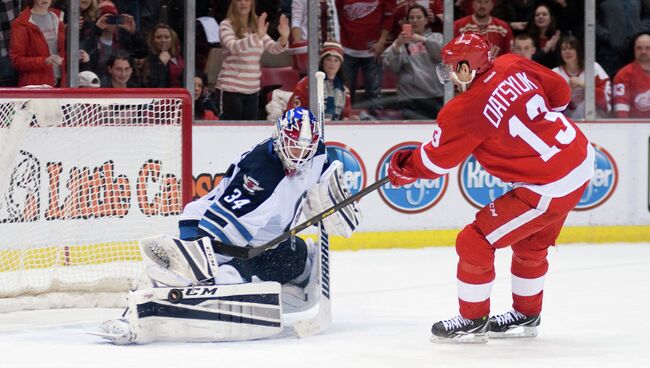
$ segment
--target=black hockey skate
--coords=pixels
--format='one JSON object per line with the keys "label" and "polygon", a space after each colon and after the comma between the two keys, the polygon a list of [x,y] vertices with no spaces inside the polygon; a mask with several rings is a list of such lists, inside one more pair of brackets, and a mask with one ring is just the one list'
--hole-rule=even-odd
{"label": "black hockey skate", "polygon": [[518,312],[515,309],[502,314],[490,317],[489,322],[489,337],[494,338],[507,338],[530,337],[534,337],[538,335],[537,327],[541,322],[541,315],[536,315],[528,316]]}
{"label": "black hockey skate", "polygon": [[437,322],[433,325],[431,330],[433,335],[430,339],[432,342],[449,343],[484,343],[488,341],[488,337],[487,333],[489,328],[488,317],[486,316],[476,319],[467,319],[459,315],[450,319]]}

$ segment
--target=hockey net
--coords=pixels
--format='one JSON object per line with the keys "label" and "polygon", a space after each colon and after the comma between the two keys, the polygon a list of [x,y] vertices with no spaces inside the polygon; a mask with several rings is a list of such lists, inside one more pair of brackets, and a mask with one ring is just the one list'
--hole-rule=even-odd
{"label": "hockey net", "polygon": [[100,90],[96,89],[26,90],[4,90],[0,102],[0,311],[70,307],[118,306],[124,303],[125,292],[135,287],[142,277],[142,268],[137,239],[161,233],[174,234],[182,207],[191,197],[191,128],[192,116],[190,98],[185,90]]}

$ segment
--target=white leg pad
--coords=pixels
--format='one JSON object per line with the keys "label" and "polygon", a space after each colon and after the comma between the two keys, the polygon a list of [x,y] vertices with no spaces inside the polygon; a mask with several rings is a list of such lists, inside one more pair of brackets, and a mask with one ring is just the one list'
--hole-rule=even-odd
{"label": "white leg pad", "polygon": [[100,332],[94,333],[116,344],[142,344],[157,341],[186,342],[209,342],[250,340],[270,337],[278,334],[283,330],[282,310],[280,298],[280,284],[276,282],[260,282],[243,284],[187,287],[179,288],[157,288],[131,292],[128,298],[128,312],[125,318],[105,322],[100,328]]}
{"label": "white leg pad", "polygon": [[291,313],[302,312],[310,309],[316,305],[319,301],[321,277],[320,249],[311,239],[307,238],[306,241],[308,249],[308,264],[310,265],[309,276],[309,280],[307,284],[304,288],[298,286],[290,283],[282,285],[282,301],[284,313]]}

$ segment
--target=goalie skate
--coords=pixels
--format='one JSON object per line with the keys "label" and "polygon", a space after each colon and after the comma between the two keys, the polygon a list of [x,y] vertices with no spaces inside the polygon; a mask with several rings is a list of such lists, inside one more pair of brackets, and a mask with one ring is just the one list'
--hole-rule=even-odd
{"label": "goalie skate", "polygon": [[514,310],[512,310],[505,313],[491,317],[489,320],[489,337],[494,338],[511,338],[536,337],[538,333],[537,327],[541,322],[541,316],[539,315],[527,316]]}
{"label": "goalie skate", "polygon": [[459,315],[450,319],[437,322],[432,326],[432,332],[431,341],[437,343],[485,343],[489,340],[487,334],[489,327],[487,316],[476,319],[467,319]]}

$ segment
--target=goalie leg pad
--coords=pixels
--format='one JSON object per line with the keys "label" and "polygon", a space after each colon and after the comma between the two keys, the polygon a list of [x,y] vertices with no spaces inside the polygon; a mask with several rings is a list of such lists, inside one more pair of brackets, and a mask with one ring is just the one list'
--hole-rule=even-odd
{"label": "goalie leg pad", "polygon": [[151,264],[145,270],[148,276],[153,280],[169,286],[183,286],[198,285],[204,283],[212,283],[217,274],[218,268],[216,257],[209,238],[205,237],[195,241],[184,241],[165,235],[161,235],[139,240],[142,257]]}
{"label": "goalie leg pad", "polygon": [[[308,278],[302,278],[303,275],[289,283],[282,285],[282,302],[284,313],[293,313],[305,311],[311,308],[317,304],[319,300],[320,288],[320,249],[309,237],[305,241],[307,246],[308,256],[305,268]],[[304,287],[299,286],[305,281],[308,281]]]}
{"label": "goalie leg pad", "polygon": [[[330,166],[321,177],[318,183],[308,191],[304,207],[305,217],[311,218],[343,201],[351,196],[351,193],[343,179],[343,164],[339,161],[333,161]],[[349,238],[361,223],[362,215],[355,201],[322,220],[324,226],[328,233],[342,236]]]}
{"label": "goalie leg pad", "polygon": [[176,288],[157,288],[131,292],[128,299],[128,312],[125,318],[105,322],[100,328],[101,332],[92,334],[98,335],[116,344],[142,344],[157,341],[184,342],[208,342],[252,340],[278,335],[283,330],[282,309],[280,301],[280,284],[273,282],[261,282],[233,285],[203,286]]}

